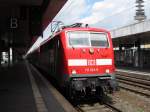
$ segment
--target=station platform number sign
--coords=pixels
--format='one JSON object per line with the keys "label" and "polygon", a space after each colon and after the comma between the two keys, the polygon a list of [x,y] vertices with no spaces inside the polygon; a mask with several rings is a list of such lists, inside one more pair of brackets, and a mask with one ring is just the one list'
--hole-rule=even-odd
{"label": "station platform number sign", "polygon": [[10,20],[10,27],[11,29],[15,29],[18,28],[18,19],[14,17],[11,17]]}

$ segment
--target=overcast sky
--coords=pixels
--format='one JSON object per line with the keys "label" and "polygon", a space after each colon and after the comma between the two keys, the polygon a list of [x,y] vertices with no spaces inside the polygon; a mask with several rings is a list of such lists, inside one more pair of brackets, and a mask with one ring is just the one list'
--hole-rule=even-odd
{"label": "overcast sky", "polygon": [[[110,29],[111,29],[131,23],[136,22],[134,21],[135,11],[135,1],[137,0],[68,0],[68,1],[62,9],[57,15],[54,19],[55,20],[63,21],[66,24],[70,24],[78,22],[81,22],[90,24],[91,26],[100,27],[104,27]],[[147,11],[150,10],[150,7],[149,9],[150,4],[150,0],[145,0],[146,14],[150,12]],[[149,6],[148,5],[149,3]]]}

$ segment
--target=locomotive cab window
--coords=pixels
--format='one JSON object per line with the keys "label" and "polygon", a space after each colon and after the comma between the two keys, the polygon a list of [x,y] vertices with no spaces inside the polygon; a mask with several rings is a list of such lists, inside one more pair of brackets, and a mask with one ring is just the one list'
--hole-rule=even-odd
{"label": "locomotive cab window", "polygon": [[108,47],[109,43],[108,45],[107,35],[102,33],[92,33],[90,34],[91,46],[96,47]]}
{"label": "locomotive cab window", "polygon": [[105,33],[87,32],[85,31],[81,32],[81,31],[72,32],[71,31],[67,33],[68,37],[68,40],[69,46],[78,47],[107,47],[109,46],[108,37],[107,39],[107,34]]}
{"label": "locomotive cab window", "polygon": [[76,46],[74,47],[81,46],[90,46],[89,37],[88,39],[89,35],[90,34],[83,32],[70,32],[68,33],[69,39],[69,45],[72,46]]}

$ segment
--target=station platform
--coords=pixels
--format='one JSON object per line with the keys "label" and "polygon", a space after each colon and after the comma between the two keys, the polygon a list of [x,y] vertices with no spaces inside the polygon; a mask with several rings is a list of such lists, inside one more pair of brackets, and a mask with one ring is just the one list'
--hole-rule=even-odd
{"label": "station platform", "polygon": [[3,112],[72,112],[76,111],[74,109],[58,92],[42,75],[40,75],[36,69],[26,61],[21,61],[23,62],[20,62],[11,67],[7,68],[0,68],[0,111]]}

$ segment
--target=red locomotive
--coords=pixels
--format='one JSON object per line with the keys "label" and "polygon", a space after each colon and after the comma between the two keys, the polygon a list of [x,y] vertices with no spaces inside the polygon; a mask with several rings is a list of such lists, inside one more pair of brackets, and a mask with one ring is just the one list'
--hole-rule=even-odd
{"label": "red locomotive", "polygon": [[117,83],[115,79],[115,75],[114,56],[112,41],[111,37],[109,32],[103,29],[85,27],[81,27],[79,24],[76,26],[72,25],[74,26],[63,27],[61,31],[57,32],[53,38],[50,38],[43,42],[41,46],[40,47],[40,52],[38,56],[39,63],[40,67],[50,74],[51,76],[55,78],[60,87],[65,88],[65,89],[69,95],[73,96],[78,95],[82,96],[87,95],[98,95],[102,93],[103,92],[107,92],[114,91],[117,87]]}

